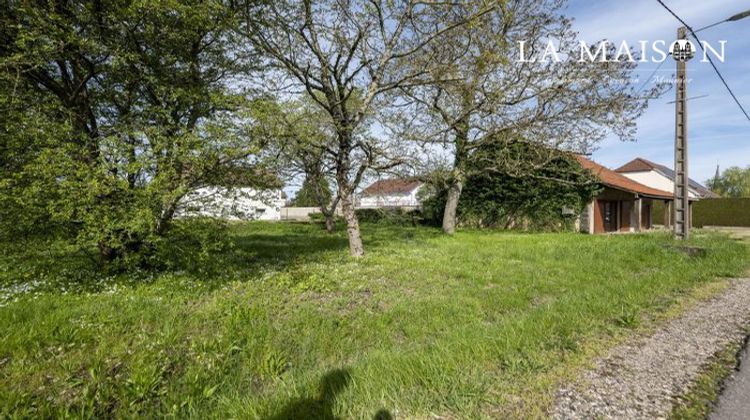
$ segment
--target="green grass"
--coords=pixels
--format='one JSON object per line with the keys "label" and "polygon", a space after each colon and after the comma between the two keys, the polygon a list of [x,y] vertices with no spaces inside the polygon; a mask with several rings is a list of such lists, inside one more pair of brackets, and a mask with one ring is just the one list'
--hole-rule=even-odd
{"label": "green grass", "polygon": [[542,416],[548,408],[558,383],[571,377],[600,350],[678,304],[688,295],[721,277],[739,275],[749,263],[746,247],[719,235],[696,235],[690,243],[708,248],[706,257],[691,257],[664,246],[672,241],[662,234],[597,236],[570,234],[519,234],[469,230],[447,238],[434,229],[363,226],[367,256],[361,262],[348,258],[344,233],[328,236],[316,225],[247,223],[233,227],[234,250],[211,270],[102,278],[84,257],[53,243],[33,247],[22,244],[8,245],[0,263],[0,416],[145,416],[265,418],[389,418]]}

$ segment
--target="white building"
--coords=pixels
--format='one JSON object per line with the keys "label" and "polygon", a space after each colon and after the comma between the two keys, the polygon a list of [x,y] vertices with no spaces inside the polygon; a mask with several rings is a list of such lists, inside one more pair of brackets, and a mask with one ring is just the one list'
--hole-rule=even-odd
{"label": "white building", "polygon": [[281,220],[281,209],[285,203],[285,197],[281,190],[258,191],[252,188],[234,188],[230,189],[222,187],[204,187],[187,194],[179,203],[177,213],[177,217],[210,217],[231,220]]}
{"label": "white building", "polygon": [[359,196],[358,207],[363,208],[414,207],[419,207],[421,204],[417,196],[424,183],[418,180],[412,179],[391,179],[377,181],[365,188]]}
{"label": "white building", "polygon": [[[674,192],[674,178],[675,174],[673,170],[663,165],[641,158],[637,158],[614,170],[617,172],[635,181],[647,186],[660,190]],[[689,197],[693,199],[718,198],[719,196],[694,180],[689,179],[689,187],[688,189]]]}

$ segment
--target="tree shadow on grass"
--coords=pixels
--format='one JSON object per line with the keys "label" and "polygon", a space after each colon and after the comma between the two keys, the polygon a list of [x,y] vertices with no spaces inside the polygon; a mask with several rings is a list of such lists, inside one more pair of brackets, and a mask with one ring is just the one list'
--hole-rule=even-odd
{"label": "tree shadow on grass", "polygon": [[[289,403],[285,406],[277,413],[267,418],[267,420],[317,419],[324,420],[336,420],[341,418],[334,415],[333,409],[336,399],[340,393],[344,391],[351,381],[351,376],[348,369],[336,369],[330,371],[321,378],[318,396],[315,398],[303,398]],[[393,420],[392,416],[387,410],[381,409],[373,417],[374,420]]]}
{"label": "tree shadow on grass", "polygon": [[[257,263],[261,265],[272,265],[283,266],[306,262],[319,262],[324,254],[335,252],[339,256],[348,255],[348,240],[345,226],[337,226],[337,231],[332,234],[325,233],[323,227],[315,224],[301,224],[284,223],[283,228],[256,232],[249,230],[237,233],[235,237],[235,243],[239,250],[248,257],[242,258],[236,263],[240,264]],[[437,230],[421,227],[417,228],[411,227],[379,225],[365,223],[361,226],[366,254],[402,242],[410,242],[434,235]]]}
{"label": "tree shadow on grass", "polygon": [[304,398],[291,402],[284,407],[277,413],[267,419],[268,420],[316,419],[327,420],[339,419],[333,414],[333,407],[338,394],[342,392],[349,384],[351,380],[350,372],[346,369],[337,369],[329,372],[321,379],[318,397],[312,398]]}
{"label": "tree shadow on grass", "polygon": [[[334,234],[327,234],[322,224],[284,223],[241,223],[219,233],[232,241],[233,245],[227,249],[222,247],[204,249],[189,234],[182,243],[172,238],[165,241],[164,253],[154,260],[162,266],[151,269],[136,269],[120,272],[109,272],[98,265],[90,255],[73,249],[67,242],[60,240],[35,243],[25,246],[7,247],[9,251],[0,256],[0,272],[5,267],[13,267],[0,274],[0,294],[5,289],[22,290],[10,297],[25,293],[31,278],[36,291],[98,292],[116,284],[127,287],[149,281],[163,274],[174,273],[180,276],[187,275],[202,283],[209,290],[222,286],[229,280],[252,280],[263,274],[266,268],[283,271],[294,270],[300,266],[304,272],[306,263],[338,264],[348,258],[348,240],[345,226],[339,224]],[[417,244],[426,239],[439,235],[439,230],[422,227],[382,225],[363,223],[362,230],[366,255],[386,251],[404,244]]]}
{"label": "tree shadow on grass", "polygon": [[251,256],[250,261],[244,260],[244,264],[250,263],[271,264],[275,265],[303,261],[315,261],[325,253],[338,250],[345,250],[348,243],[346,238],[339,235],[312,234],[306,235],[285,233],[281,234],[255,233],[249,233],[237,237],[235,241],[236,246],[243,252]]}

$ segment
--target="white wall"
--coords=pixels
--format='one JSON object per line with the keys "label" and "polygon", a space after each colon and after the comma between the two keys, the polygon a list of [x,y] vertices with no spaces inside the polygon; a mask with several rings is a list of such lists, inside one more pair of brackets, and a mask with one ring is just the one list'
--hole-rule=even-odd
{"label": "white wall", "polygon": [[[322,213],[319,207],[281,207],[281,220],[296,220],[305,221],[310,219],[310,214],[315,214]],[[334,214],[341,217],[340,207],[337,207]]]}
{"label": "white wall", "polygon": [[420,185],[409,193],[399,194],[388,194],[373,196],[364,196],[359,199],[359,208],[370,208],[393,207],[416,207],[421,204],[417,197],[417,195],[422,186]]}
{"label": "white wall", "polygon": [[280,215],[281,220],[309,220],[309,215],[312,214],[321,213],[320,208],[316,207],[282,207]]}
{"label": "white wall", "polygon": [[281,220],[281,215],[280,211],[284,204],[281,190],[257,191],[251,188],[240,188],[228,189],[221,187],[205,187],[191,192],[182,199],[177,209],[177,217],[194,217],[199,216],[220,218],[228,220]]}
{"label": "white wall", "polygon": [[[623,175],[635,181],[650,187],[669,192],[674,192],[674,181],[657,172],[652,170],[647,172],[636,172],[620,173]],[[694,189],[689,188],[689,197],[697,199],[698,195]]]}

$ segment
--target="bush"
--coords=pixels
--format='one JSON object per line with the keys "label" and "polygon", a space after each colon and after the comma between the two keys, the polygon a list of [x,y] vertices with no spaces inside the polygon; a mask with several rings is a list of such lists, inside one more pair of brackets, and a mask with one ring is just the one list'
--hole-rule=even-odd
{"label": "bush", "polygon": [[177,270],[203,274],[214,274],[226,266],[227,259],[232,256],[233,244],[230,239],[226,222],[217,219],[205,218],[190,218],[175,221],[172,227],[164,237],[159,237],[153,244],[153,252],[147,256],[149,267],[160,270]]}

